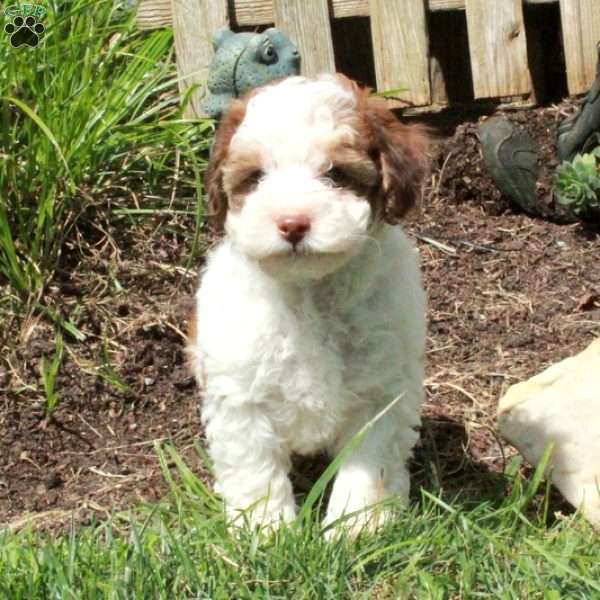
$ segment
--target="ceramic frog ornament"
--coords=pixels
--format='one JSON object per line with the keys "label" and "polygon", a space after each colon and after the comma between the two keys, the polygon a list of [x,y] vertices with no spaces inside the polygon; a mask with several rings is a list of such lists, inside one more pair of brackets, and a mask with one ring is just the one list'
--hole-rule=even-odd
{"label": "ceramic frog ornament", "polygon": [[298,49],[285,35],[275,28],[270,28],[261,33],[233,33],[227,27],[216,32],[213,38],[214,56],[209,68],[207,95],[203,103],[203,109],[211,117],[220,118],[230,99],[241,96],[249,90],[279,78],[299,74],[300,66],[300,55]]}

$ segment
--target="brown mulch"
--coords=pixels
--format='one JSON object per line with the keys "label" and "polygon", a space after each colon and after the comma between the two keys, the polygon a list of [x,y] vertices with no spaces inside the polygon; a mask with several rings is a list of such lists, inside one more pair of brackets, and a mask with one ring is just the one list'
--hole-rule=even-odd
{"label": "brown mulch", "polygon": [[[194,446],[202,437],[196,389],[185,365],[184,332],[198,265],[186,268],[191,244],[184,234],[194,223],[156,221],[134,227],[123,221],[66,247],[60,272],[48,293],[54,296],[56,306],[86,334],[85,342],[65,337],[66,353],[57,386],[61,399],[56,411],[48,418],[40,375],[41,360],[54,354],[54,329],[40,317],[27,318],[0,365],[0,521],[16,525],[35,515],[59,520],[73,510],[82,521],[140,501],[157,501],[167,490],[153,444],[171,442],[199,475],[207,476]],[[494,422],[496,403],[507,387],[586,347],[600,332],[600,238],[580,224],[560,225],[515,212],[483,170],[473,123],[459,126],[454,137],[440,143],[434,162],[434,171],[421,210],[406,226],[418,239],[430,305],[427,395],[422,441],[416,453],[414,471],[416,482],[452,489],[482,488],[499,479],[507,458],[515,452],[496,437]],[[542,147],[552,148],[554,130],[561,108],[553,107],[511,114],[530,130]]]}
{"label": "brown mulch", "polygon": [[[61,397],[57,408],[48,419],[40,376],[41,358],[54,356],[54,327],[42,318],[32,318],[25,322],[15,350],[7,358],[3,386],[0,382],[0,521],[21,521],[21,516],[75,508],[80,519],[109,513],[113,508],[126,506],[134,502],[159,500],[166,488],[158,464],[154,444],[169,442],[175,445],[191,467],[204,473],[193,444],[199,440],[200,420],[193,380],[187,367],[184,346],[186,323],[197,273],[185,265],[190,243],[181,236],[185,224],[154,223],[128,232],[119,225],[98,244],[92,232],[86,232],[87,242],[80,240],[67,250],[52,290],[62,314],[68,316],[87,337],[84,342],[65,336],[65,356],[56,387]],[[179,234],[163,233],[171,229],[179,230]]]}
{"label": "brown mulch", "polygon": [[[466,201],[480,204],[488,215],[500,215],[514,207],[495,185],[486,170],[480,148],[478,136],[478,125],[485,117],[476,122],[468,121],[458,125],[453,136],[440,142],[436,157],[436,167],[441,170],[441,193],[459,203]],[[509,111],[503,114],[516,126],[516,131],[523,130],[529,135],[537,148],[540,168],[537,184],[535,204],[538,210],[534,216],[547,216],[553,221],[566,222],[575,220],[566,216],[563,208],[556,204],[552,191],[554,175],[559,162],[556,145],[557,131],[560,121],[576,110],[576,104],[567,100],[558,105],[527,111]]]}

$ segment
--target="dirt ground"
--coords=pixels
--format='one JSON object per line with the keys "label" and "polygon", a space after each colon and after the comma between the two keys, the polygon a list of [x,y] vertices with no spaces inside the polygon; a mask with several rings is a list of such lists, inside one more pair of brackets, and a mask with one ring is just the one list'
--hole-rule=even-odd
{"label": "dirt ground", "polygon": [[[139,501],[157,501],[167,491],[153,445],[171,442],[195,471],[207,477],[194,444],[201,443],[198,392],[185,364],[184,333],[199,264],[186,265],[191,245],[185,234],[194,224],[180,217],[165,223],[158,218],[133,227],[129,221],[114,221],[82,234],[64,250],[60,271],[48,292],[63,315],[68,315],[86,335],[85,341],[65,338],[67,350],[57,383],[62,402],[48,419],[40,379],[40,360],[54,355],[54,328],[41,318],[29,318],[11,338],[18,341],[0,364],[0,520],[16,527],[30,519],[55,523],[73,512],[83,523]],[[499,439],[494,430],[496,403],[507,387],[586,347],[600,332],[600,240],[596,232],[579,224],[561,225],[517,213],[499,193],[483,168],[474,122],[461,124],[453,136],[438,143],[422,206],[405,225],[419,245],[429,302],[427,397],[422,439],[413,466],[415,483],[462,491],[464,497],[502,481],[501,473],[514,450]],[[542,146],[543,166],[552,171],[555,127],[568,105],[512,113],[509,117],[526,126]],[[320,465],[319,459],[298,467],[310,476]]]}

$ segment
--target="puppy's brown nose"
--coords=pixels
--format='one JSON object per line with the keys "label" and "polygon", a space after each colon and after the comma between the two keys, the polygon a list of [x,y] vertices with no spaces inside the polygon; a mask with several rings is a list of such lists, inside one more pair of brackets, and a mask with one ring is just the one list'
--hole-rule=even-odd
{"label": "puppy's brown nose", "polygon": [[310,229],[311,223],[309,218],[303,215],[298,215],[291,217],[285,217],[279,220],[277,224],[280,233],[283,238],[294,246],[302,240]]}

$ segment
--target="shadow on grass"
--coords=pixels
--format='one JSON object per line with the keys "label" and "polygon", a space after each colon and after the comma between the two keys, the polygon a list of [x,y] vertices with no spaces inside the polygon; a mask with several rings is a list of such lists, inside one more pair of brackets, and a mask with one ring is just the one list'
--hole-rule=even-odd
{"label": "shadow on grass", "polygon": [[[515,486],[527,486],[535,477],[535,468],[523,462],[520,456],[515,456],[501,464],[491,464],[475,459],[469,451],[469,445],[473,442],[462,423],[445,417],[437,417],[433,419],[424,419],[420,444],[415,450],[414,459],[411,466],[412,488],[412,499],[417,501],[420,496],[420,490],[424,489],[443,498],[454,505],[459,505],[466,509],[473,509],[484,502],[498,509],[510,496],[515,494]],[[573,508],[552,485],[545,482],[540,485],[532,499],[523,507],[525,516],[537,521],[540,514],[546,514],[546,525],[550,526],[562,515],[569,515],[575,512]]]}
{"label": "shadow on grass", "polygon": [[[439,416],[435,418],[425,418],[422,425],[420,441],[417,445],[410,465],[411,477],[411,504],[419,504],[423,489],[449,503],[470,510],[484,503],[498,509],[513,493],[515,486],[532,479],[536,470],[515,457],[503,465],[494,465],[475,459],[469,451],[469,446],[472,442],[462,422]],[[332,460],[325,453],[310,457],[294,457],[291,478],[299,507],[303,502],[312,486],[322,474]],[[574,510],[554,487],[541,484],[533,500],[526,506],[525,515],[534,519],[545,512],[548,527],[555,522],[558,516],[572,514]],[[321,501],[326,507],[331,487],[330,482]]]}
{"label": "shadow on grass", "polygon": [[418,497],[420,487],[436,494],[440,493],[448,499],[459,500],[461,504],[468,506],[488,501],[493,504],[500,502],[508,492],[509,481],[503,472],[505,467],[501,464],[496,468],[485,462],[476,460],[470,451],[470,446],[474,443],[462,423],[444,416],[437,416],[433,418],[423,418],[420,442],[415,449],[411,470],[413,496]]}

